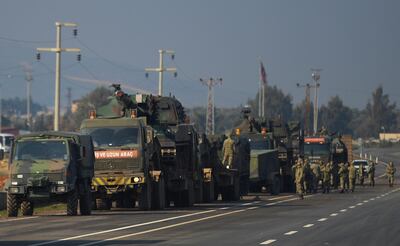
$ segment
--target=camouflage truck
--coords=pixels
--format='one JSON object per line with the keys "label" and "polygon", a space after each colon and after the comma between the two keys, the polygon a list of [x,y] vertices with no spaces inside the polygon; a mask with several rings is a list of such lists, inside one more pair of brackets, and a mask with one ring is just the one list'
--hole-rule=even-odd
{"label": "camouflage truck", "polygon": [[200,162],[203,173],[203,202],[209,202],[213,200],[216,200],[220,194],[223,201],[235,201],[239,200],[241,195],[246,195],[248,191],[248,181],[249,169],[248,171],[249,163],[249,145],[245,139],[234,136],[232,137],[235,142],[235,154],[233,159],[232,168],[226,168],[221,161],[222,157],[222,153],[221,153],[224,137],[215,135],[206,136],[205,134],[201,134],[199,144]]}
{"label": "camouflage truck", "polygon": [[91,197],[90,186],[92,178],[94,174],[94,152],[91,137],[83,134],[64,132],[41,132],[17,137],[12,147],[10,155],[10,179],[7,188],[7,215],[16,217],[20,206],[22,215],[32,215],[35,202],[41,200],[47,201],[52,200],[62,201],[67,203],[67,215],[76,215],[78,210],[78,200],[81,215],[89,215],[91,212]]}
{"label": "camouflage truck", "polygon": [[134,115],[137,117],[142,117],[146,119],[146,124],[154,129],[154,139],[159,145],[161,153],[159,157],[162,175],[164,179],[166,194],[165,205],[168,207],[173,200],[175,206],[192,206],[196,198],[201,201],[202,195],[202,177],[198,162],[198,137],[193,125],[189,123],[182,105],[175,97],[170,97],[147,95],[143,94],[129,95],[123,92],[119,85],[114,84],[114,95],[103,109],[110,114],[115,114],[119,117],[121,116]]}
{"label": "camouflage truck", "polygon": [[117,208],[130,208],[135,207],[137,201],[140,209],[144,210],[155,209],[163,209],[165,206],[165,191],[163,178],[160,168],[160,150],[158,145],[153,138],[154,133],[151,127],[146,126],[146,119],[141,118],[137,118],[133,115],[129,117],[118,117],[104,116],[105,112],[105,108],[100,108],[98,112],[104,115],[97,117],[92,110],[90,119],[86,119],[82,122],[80,130],[82,133],[91,135],[93,140],[95,155],[95,175],[92,181],[92,188],[94,192],[94,198],[95,208],[106,210],[111,208],[114,200]]}

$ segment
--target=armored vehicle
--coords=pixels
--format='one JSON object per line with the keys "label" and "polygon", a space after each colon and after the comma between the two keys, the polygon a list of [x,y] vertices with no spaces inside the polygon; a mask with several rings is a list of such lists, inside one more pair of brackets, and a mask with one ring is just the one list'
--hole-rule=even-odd
{"label": "armored vehicle", "polygon": [[159,145],[161,154],[159,158],[163,179],[165,183],[166,195],[166,206],[169,206],[172,200],[175,206],[192,206],[195,200],[195,194],[197,194],[199,199],[202,195],[202,177],[198,163],[198,137],[193,125],[189,123],[181,103],[174,97],[155,96],[142,94],[128,95],[121,90],[120,85],[114,84],[114,95],[108,105],[106,105],[100,110],[119,116],[135,115],[137,117],[142,117],[146,119],[146,124],[154,129],[154,140]]}
{"label": "armored vehicle", "polygon": [[142,118],[138,118],[134,115],[116,117],[108,116],[97,117],[94,111],[92,111],[89,119],[85,119],[81,125],[81,132],[92,136],[95,153],[95,176],[92,181],[92,187],[94,191],[95,207],[98,209],[110,209],[114,200],[116,207],[130,208],[135,206],[137,200],[139,205],[140,209],[147,210],[152,209],[163,209],[165,206],[165,193],[163,177],[160,170],[160,150],[158,144],[154,141],[152,128],[146,125],[146,119]]}
{"label": "armored vehicle", "polygon": [[7,210],[8,216],[17,216],[20,207],[23,215],[32,215],[34,207],[35,201],[40,200],[57,200],[67,202],[67,215],[76,215],[78,210],[78,200],[81,215],[89,215],[91,212],[91,197],[90,186],[92,178],[94,174],[94,152],[91,137],[83,134],[64,132],[41,132],[17,137],[12,147],[10,157],[10,183],[7,188]]}

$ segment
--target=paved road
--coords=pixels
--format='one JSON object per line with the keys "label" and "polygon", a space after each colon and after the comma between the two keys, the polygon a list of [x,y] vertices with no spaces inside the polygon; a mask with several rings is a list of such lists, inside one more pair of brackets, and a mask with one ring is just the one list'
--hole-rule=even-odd
{"label": "paved road", "polygon": [[[81,217],[68,217],[64,215],[25,217],[0,221],[0,245],[208,245],[363,245],[400,245],[400,211],[397,207],[400,202],[400,185],[390,189],[386,184],[386,179],[379,178],[375,187],[358,187],[355,193],[340,194],[336,192],[329,194],[319,194],[307,196],[303,201],[292,194],[282,194],[276,197],[264,195],[244,197],[242,201],[235,203],[224,203],[202,204],[188,210],[168,210],[155,212],[129,211],[125,210],[105,212],[96,212],[93,216]],[[377,176],[382,174],[383,166],[378,165]]]}

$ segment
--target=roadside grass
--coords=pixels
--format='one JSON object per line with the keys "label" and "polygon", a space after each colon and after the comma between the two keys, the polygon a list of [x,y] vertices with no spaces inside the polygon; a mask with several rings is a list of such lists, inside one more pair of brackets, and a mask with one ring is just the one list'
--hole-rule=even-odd
{"label": "roadside grass", "polygon": [[[55,203],[47,204],[37,204],[34,208],[34,214],[32,215],[48,215],[58,213],[64,213],[66,210],[66,205],[65,203],[61,203],[53,202]],[[5,210],[0,210],[0,219],[7,218],[7,211]],[[18,216],[22,216],[21,213],[20,209],[19,212]]]}

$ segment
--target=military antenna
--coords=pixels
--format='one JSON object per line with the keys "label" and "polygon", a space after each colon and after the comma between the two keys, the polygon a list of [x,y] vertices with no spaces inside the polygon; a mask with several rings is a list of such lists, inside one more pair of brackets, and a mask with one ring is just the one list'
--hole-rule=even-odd
{"label": "military antenna", "polygon": [[206,117],[206,134],[208,135],[210,134],[214,135],[215,133],[215,125],[214,118],[215,114],[214,95],[214,87],[218,84],[222,84],[222,78],[213,79],[215,78],[204,79],[200,78],[200,81],[202,84],[207,86],[208,90],[207,110]]}

